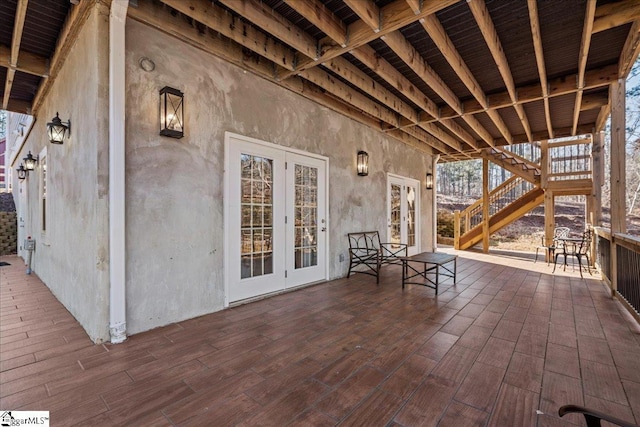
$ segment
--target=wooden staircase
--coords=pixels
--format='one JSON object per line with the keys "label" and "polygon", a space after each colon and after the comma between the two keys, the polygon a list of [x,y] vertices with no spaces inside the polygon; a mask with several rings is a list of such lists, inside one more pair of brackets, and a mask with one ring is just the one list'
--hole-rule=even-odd
{"label": "wooden staircase", "polygon": [[540,166],[512,152],[500,149],[500,148],[489,147],[483,150],[481,154],[483,158],[485,158],[520,177],[536,185],[540,185],[541,175],[541,171]]}
{"label": "wooden staircase", "polygon": [[[543,141],[537,145],[540,151],[530,150],[531,155],[539,164],[506,149],[490,147],[483,150],[480,156],[511,172],[514,175],[489,193],[488,202],[488,221],[483,225],[483,199],[479,200],[461,212],[455,212],[454,241],[456,249],[468,249],[483,241],[484,233],[490,235],[523,216],[534,208],[545,202],[545,194],[552,201],[555,196],[570,195],[591,195],[593,191],[593,171],[591,155],[591,138],[576,138],[567,140]],[[548,211],[545,205],[545,238],[550,241],[554,223],[553,210]]]}

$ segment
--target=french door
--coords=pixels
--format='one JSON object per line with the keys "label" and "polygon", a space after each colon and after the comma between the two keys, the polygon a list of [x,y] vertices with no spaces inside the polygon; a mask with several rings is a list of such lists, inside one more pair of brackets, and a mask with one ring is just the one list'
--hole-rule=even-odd
{"label": "french door", "polygon": [[408,255],[412,255],[420,252],[419,236],[420,196],[419,192],[421,183],[417,180],[389,174],[387,180],[387,197],[388,231],[387,242],[394,244],[406,244],[408,247]]}
{"label": "french door", "polygon": [[304,284],[326,279],[326,160],[312,156],[286,151],[275,145],[228,133],[225,139],[226,166],[225,229],[227,303],[279,291]]}

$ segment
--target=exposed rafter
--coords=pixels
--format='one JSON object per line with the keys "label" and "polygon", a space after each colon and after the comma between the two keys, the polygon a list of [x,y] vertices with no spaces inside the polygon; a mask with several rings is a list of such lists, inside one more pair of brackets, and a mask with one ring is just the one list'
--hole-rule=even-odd
{"label": "exposed rafter", "polygon": [[422,0],[405,0],[411,9],[413,10],[415,14],[419,14],[421,10],[422,6]]}
{"label": "exposed rafter", "polygon": [[596,0],[587,0],[585,16],[578,62],[578,78],[577,82],[578,90],[576,94],[573,118],[572,135],[576,134],[581,108],[582,99],[584,84],[584,79],[588,55],[591,42],[592,31],[596,6]]}
{"label": "exposed rafter", "polygon": [[536,60],[540,81],[544,106],[545,118],[549,138],[554,138],[554,134],[550,110],[549,95],[549,88],[547,79],[542,40],[537,4],[537,0],[527,0],[530,20],[530,25],[531,29]]}
{"label": "exposed rafter", "polygon": [[[483,0],[469,0],[468,4],[478,25],[506,86],[510,99],[529,138],[531,141],[531,132],[527,117],[522,106],[517,104],[517,98],[515,86],[509,65],[496,30],[490,15]],[[512,140],[511,134],[496,110],[490,110],[486,112],[492,119],[497,126],[504,138],[511,144]]]}
{"label": "exposed rafter", "polygon": [[[323,61],[340,56],[348,51],[364,45],[388,33],[395,31],[424,17],[437,12],[457,2],[459,0],[423,0],[422,8],[420,13],[416,14],[409,8],[404,0],[397,0],[380,9],[380,20],[382,25],[377,33],[366,23],[361,19],[349,25],[347,29],[348,39],[347,47],[337,45],[331,40],[320,40],[320,46],[321,54],[318,60]],[[303,70],[318,64],[311,60],[301,60],[296,66],[296,70]],[[296,74],[296,71],[282,74],[281,78],[284,79]]]}
{"label": "exposed rafter", "polygon": [[605,4],[596,8],[592,32],[596,33],[610,29],[640,19],[640,3],[636,0],[623,0],[617,2]]}
{"label": "exposed rafter", "polygon": [[14,77],[16,72],[20,50],[20,46],[22,38],[24,23],[26,16],[28,0],[19,0],[17,6],[14,24],[8,70],[5,83],[4,97],[2,104],[2,109],[7,109],[13,84]]}
{"label": "exposed rafter", "polygon": [[48,74],[48,59],[22,50],[20,51],[18,56],[19,60],[15,66],[11,66],[11,48],[0,44],[0,67],[13,68],[17,71],[41,77],[46,77]]}
{"label": "exposed rafter", "polygon": [[45,98],[63,65],[70,50],[75,43],[80,32],[90,13],[93,6],[91,2],[85,1],[73,6],[65,24],[58,38],[56,45],[56,49],[50,64],[49,76],[42,82],[34,99],[31,113],[35,116]]}
{"label": "exposed rafter", "polygon": [[303,16],[310,22],[319,28],[342,47],[346,47],[348,39],[347,28],[345,24],[329,10],[319,0],[308,0],[304,1],[296,0],[284,0],[284,2]]}

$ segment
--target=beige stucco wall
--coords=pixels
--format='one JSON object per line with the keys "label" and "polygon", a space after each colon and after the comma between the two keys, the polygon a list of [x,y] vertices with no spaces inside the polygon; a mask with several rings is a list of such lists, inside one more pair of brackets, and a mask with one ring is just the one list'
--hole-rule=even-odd
{"label": "beige stucco wall", "polygon": [[[47,231],[42,233],[40,190],[41,164],[25,181],[28,201],[25,216],[25,235],[31,235],[37,242],[32,264],[33,270],[81,324],[94,341],[108,340],[109,291],[108,284],[108,81],[108,11],[104,5],[96,4],[41,107],[31,132],[18,157],[23,159],[29,150],[38,155],[46,146],[47,152]],[[62,146],[48,143],[46,124],[57,112],[63,121],[71,119],[71,136]],[[14,190],[20,188],[14,174]]]}
{"label": "beige stucco wall", "polygon": [[[223,238],[224,131],[228,131],[285,146],[329,157],[329,233],[330,244],[329,269],[331,278],[345,276],[348,266],[346,232],[378,229],[386,237],[386,173],[392,173],[420,180],[423,187],[425,172],[431,169],[431,157],[418,152],[367,127],[225,62],[132,20],[128,20],[126,34],[127,122],[126,126],[127,184],[127,325],[130,334],[221,309],[224,301]],[[186,137],[180,140],[158,136],[158,90],[167,84],[185,92]],[[421,240],[423,250],[431,250],[433,192],[422,190]],[[366,177],[357,177],[355,171],[355,157],[359,148],[369,152],[370,174]],[[152,59],[156,66],[154,71],[146,72],[137,63],[142,56]],[[345,262],[339,262],[339,254],[345,255]]]}

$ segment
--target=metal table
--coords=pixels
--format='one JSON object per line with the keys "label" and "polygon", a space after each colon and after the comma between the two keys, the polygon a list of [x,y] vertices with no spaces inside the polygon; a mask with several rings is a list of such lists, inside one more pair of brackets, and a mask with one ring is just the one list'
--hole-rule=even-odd
{"label": "metal table", "polygon": [[[442,253],[425,252],[416,255],[400,258],[402,262],[402,289],[407,284],[414,284],[426,286],[435,289],[435,294],[438,295],[439,276],[452,277],[455,284],[456,279],[457,259],[457,255],[453,255]],[[434,272],[435,269],[435,279],[428,277],[429,273]],[[453,261],[453,268],[445,266]],[[420,281],[411,281],[415,278],[423,279]],[[422,268],[414,266],[416,264],[422,264]]]}

